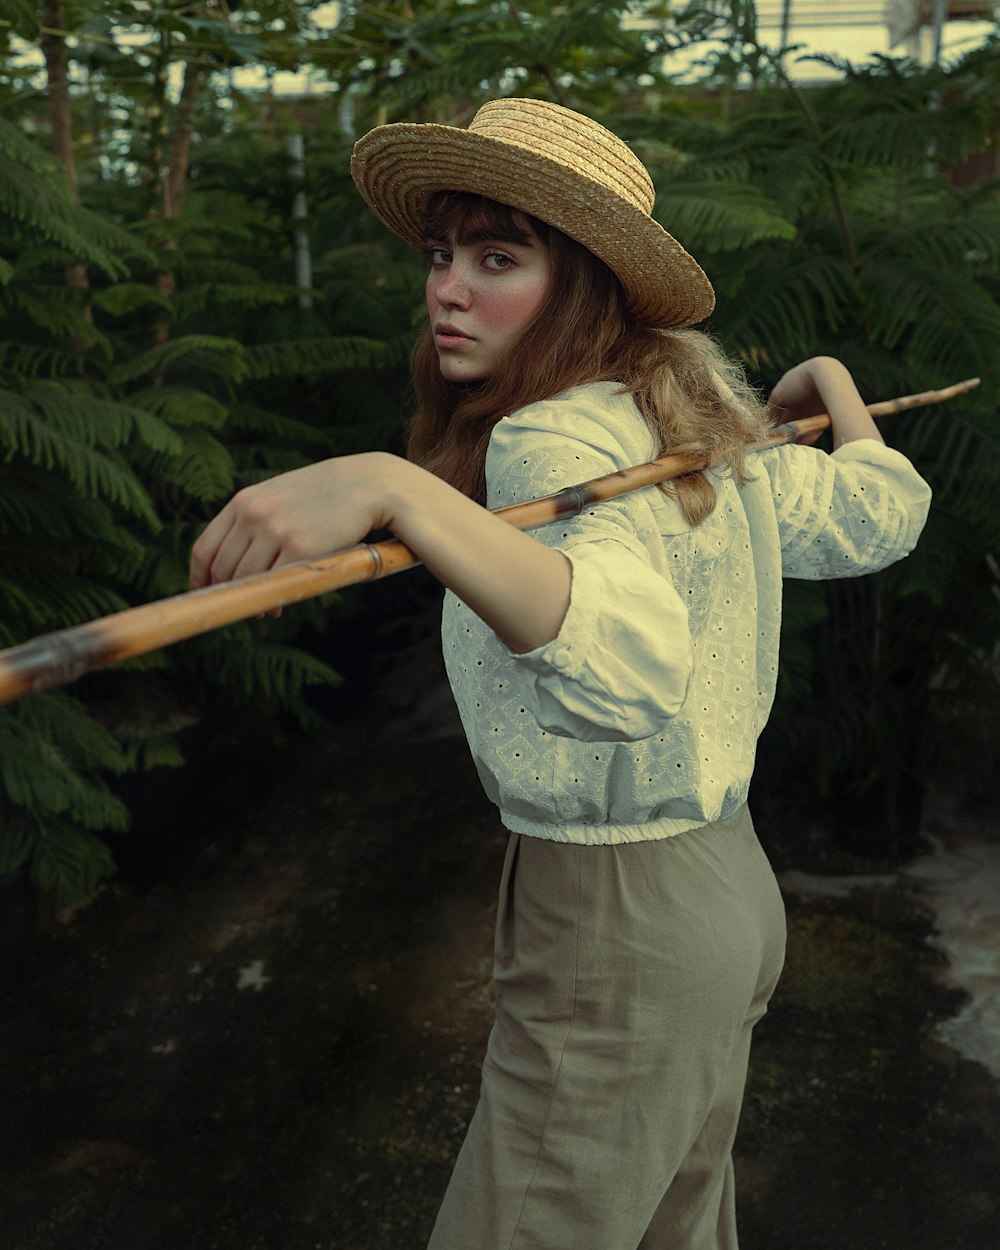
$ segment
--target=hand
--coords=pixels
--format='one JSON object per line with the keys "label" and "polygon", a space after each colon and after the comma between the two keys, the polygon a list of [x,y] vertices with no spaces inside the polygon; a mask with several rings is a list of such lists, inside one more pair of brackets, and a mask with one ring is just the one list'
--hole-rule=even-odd
{"label": "hand", "polygon": [[[796,365],[781,377],[768,398],[769,415],[775,424],[820,414],[829,411],[826,401],[821,394],[820,379],[834,367],[843,371],[849,381],[850,377],[845,368],[832,358],[816,357]],[[814,443],[821,437],[823,431],[813,431],[798,437],[795,442],[807,445]]]}
{"label": "hand", "polygon": [[388,485],[402,461],[386,453],[374,452],[322,461],[240,490],[209,524],[192,549],[189,578],[194,589],[252,575],[295,561],[320,556],[361,541],[372,530],[389,525]]}

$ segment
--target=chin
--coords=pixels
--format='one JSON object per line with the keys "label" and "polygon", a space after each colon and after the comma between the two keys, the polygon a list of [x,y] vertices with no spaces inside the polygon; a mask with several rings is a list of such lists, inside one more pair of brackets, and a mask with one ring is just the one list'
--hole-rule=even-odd
{"label": "chin", "polygon": [[440,359],[440,371],[443,378],[448,381],[456,383],[477,383],[483,380],[487,376],[486,371],[456,360]]}

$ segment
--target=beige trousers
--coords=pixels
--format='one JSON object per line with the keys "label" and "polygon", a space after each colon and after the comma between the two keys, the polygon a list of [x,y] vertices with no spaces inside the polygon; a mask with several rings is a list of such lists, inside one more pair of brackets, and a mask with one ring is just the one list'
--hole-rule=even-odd
{"label": "beige trousers", "polygon": [[511,835],[501,886],[495,957],[496,1018],[485,1059],[480,1099],[431,1237],[430,1250],[736,1250],[732,1149],[745,1085],[751,1029],[763,1014],[780,972],[784,953],[784,910],[773,874],[745,809],[734,817],[669,839],[612,846],[579,846]]}

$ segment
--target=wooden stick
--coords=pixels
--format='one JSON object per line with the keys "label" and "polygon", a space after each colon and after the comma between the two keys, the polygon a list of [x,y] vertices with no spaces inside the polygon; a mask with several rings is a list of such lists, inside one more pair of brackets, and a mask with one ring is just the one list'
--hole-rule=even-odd
{"label": "wooden stick", "polygon": [[[357,583],[379,579],[419,564],[419,558],[398,539],[372,544],[359,544],[319,559],[297,562],[254,576],[185,593],[126,610],[77,626],[44,635],[0,652],[0,704],[77,679],[85,673],[323,593]],[[708,467],[711,462],[691,455],[670,455],[570,487],[547,497],[498,509],[496,514],[518,528],[528,530],[575,516],[592,505]],[[943,389],[872,404],[867,409],[875,417],[948,400],[978,386],[978,377]],[[827,413],[778,425],[769,436],[752,449],[757,451],[789,443],[809,432],[825,429],[831,422]]]}

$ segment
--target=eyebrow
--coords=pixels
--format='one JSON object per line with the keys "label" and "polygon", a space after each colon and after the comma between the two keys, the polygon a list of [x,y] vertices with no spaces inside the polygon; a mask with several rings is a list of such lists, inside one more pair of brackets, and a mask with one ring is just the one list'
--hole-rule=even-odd
{"label": "eyebrow", "polygon": [[457,237],[453,240],[446,235],[441,235],[425,232],[423,237],[425,244],[456,242],[460,244],[467,244],[491,242],[503,243],[512,246],[518,246],[528,248],[534,248],[533,236],[529,236],[481,228]]}

